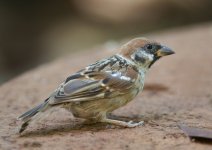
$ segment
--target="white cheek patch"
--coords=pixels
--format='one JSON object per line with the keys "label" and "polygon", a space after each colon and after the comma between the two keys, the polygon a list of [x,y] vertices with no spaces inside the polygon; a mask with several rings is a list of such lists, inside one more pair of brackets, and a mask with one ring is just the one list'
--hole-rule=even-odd
{"label": "white cheek patch", "polygon": [[[139,59],[138,58],[138,62],[139,60],[140,59],[141,63],[143,62],[143,64],[149,63],[149,62],[153,61],[154,57],[154,55],[152,54],[150,54],[144,51],[138,51],[132,55],[131,56],[132,60],[133,58],[135,61],[137,56]],[[141,60],[143,59],[143,61]]]}
{"label": "white cheek patch", "polygon": [[153,60],[154,56],[153,54],[146,53],[145,51],[141,51],[140,53],[142,56],[143,57],[149,62],[151,62]]}

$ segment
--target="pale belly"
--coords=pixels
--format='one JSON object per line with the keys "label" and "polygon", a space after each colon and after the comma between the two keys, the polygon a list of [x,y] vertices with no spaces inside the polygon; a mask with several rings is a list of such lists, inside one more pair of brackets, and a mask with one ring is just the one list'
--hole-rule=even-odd
{"label": "pale belly", "polygon": [[107,113],[111,112],[125,105],[129,102],[134,99],[137,94],[143,89],[143,85],[144,85],[142,81],[145,81],[141,79],[143,78],[139,78],[137,84],[138,82],[137,86],[130,90],[125,94],[120,96],[116,96],[115,98],[105,99],[100,99],[87,101],[74,103],[71,103],[65,106],[65,108],[71,111],[75,117],[88,119],[99,120],[107,115]]}
{"label": "pale belly", "polygon": [[97,120],[101,119],[101,118],[106,116],[106,114],[115,110],[125,105],[132,100],[137,95],[138,91],[139,90],[134,90],[126,94],[125,95],[110,99],[104,99],[94,100],[83,102],[75,103],[71,103],[63,107],[71,111],[75,117],[88,119]]}

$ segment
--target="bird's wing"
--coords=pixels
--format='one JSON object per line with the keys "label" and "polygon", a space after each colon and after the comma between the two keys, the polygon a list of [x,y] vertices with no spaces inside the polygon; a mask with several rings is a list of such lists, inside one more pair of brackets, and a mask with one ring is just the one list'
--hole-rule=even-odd
{"label": "bird's wing", "polygon": [[[49,104],[57,104],[69,102],[73,102],[88,101],[93,100],[113,97],[119,95],[125,94],[127,90],[128,90],[134,86],[134,83],[137,77],[137,72],[130,67],[127,67],[123,73],[121,69],[117,70],[117,69],[112,71],[107,69],[106,70],[102,69],[101,71],[93,69],[93,70],[86,69],[76,73],[68,77],[65,82],[61,84],[59,88],[53,93],[49,101]],[[105,65],[104,69],[107,66]]]}

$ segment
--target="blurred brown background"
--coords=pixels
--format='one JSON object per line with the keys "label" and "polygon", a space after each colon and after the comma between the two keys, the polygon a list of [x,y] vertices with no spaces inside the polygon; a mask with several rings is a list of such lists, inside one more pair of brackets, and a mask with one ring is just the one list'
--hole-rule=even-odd
{"label": "blurred brown background", "polygon": [[62,0],[58,1],[54,0],[39,0],[35,1],[23,0],[19,1],[13,0],[1,0],[0,5],[0,84],[29,69],[37,66],[42,63],[50,61],[58,57],[81,50],[85,50],[108,41],[114,41],[122,39],[126,37],[132,37],[156,31],[202,22],[208,22],[212,20],[212,0],[195,0],[197,1],[187,0],[182,1],[176,0],[85,0]]}

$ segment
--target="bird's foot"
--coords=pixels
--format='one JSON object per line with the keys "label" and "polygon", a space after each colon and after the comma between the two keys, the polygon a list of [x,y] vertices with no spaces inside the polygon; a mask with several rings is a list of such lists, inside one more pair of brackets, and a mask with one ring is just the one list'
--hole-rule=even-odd
{"label": "bird's foot", "polygon": [[136,123],[132,121],[126,122],[118,120],[116,120],[105,118],[106,119],[102,119],[101,122],[107,123],[119,126],[131,128],[143,125],[144,123],[144,121],[139,121],[141,122]]}
{"label": "bird's foot", "polygon": [[130,122],[127,122],[127,127],[131,128],[144,125],[144,121],[137,122],[137,123],[132,121],[128,121]]}

